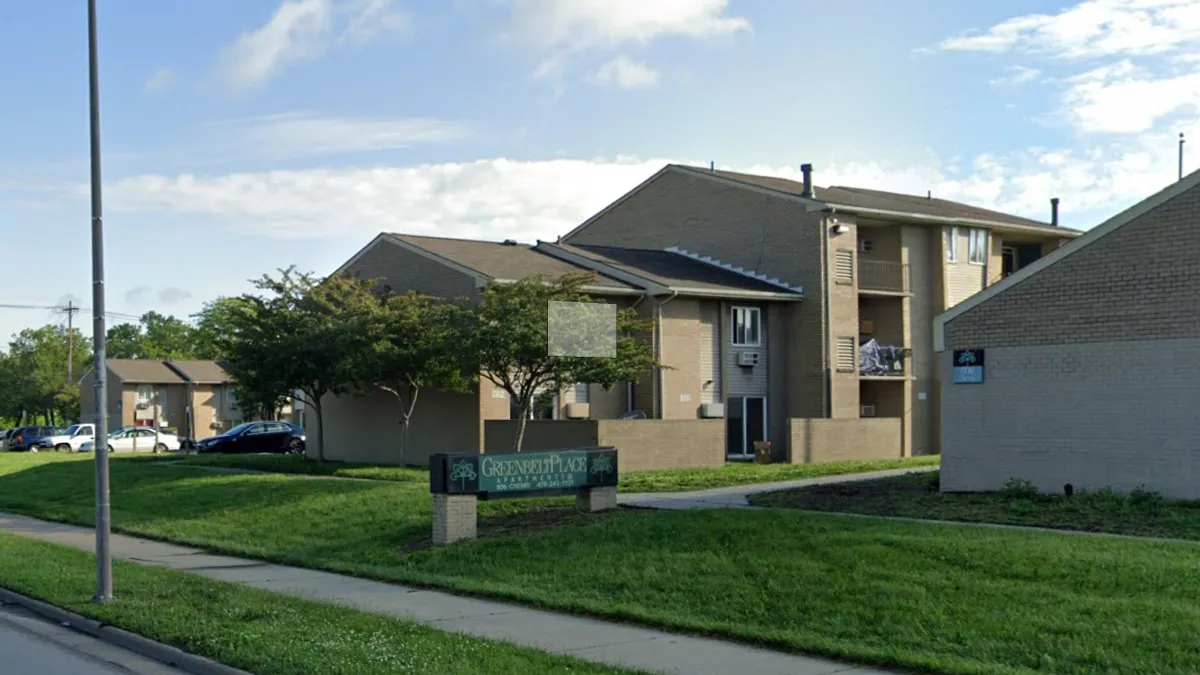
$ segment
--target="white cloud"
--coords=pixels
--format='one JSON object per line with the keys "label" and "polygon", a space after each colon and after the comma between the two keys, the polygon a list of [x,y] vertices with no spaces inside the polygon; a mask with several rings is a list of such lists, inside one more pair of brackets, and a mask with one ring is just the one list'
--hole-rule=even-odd
{"label": "white cloud", "polygon": [[171,86],[175,80],[175,73],[171,68],[165,67],[161,67],[154,72],[144,83],[144,89],[147,91],[157,91],[165,89]]}
{"label": "white cloud", "polygon": [[237,148],[250,150],[260,155],[274,157],[293,157],[327,155],[401,149],[418,144],[454,141],[467,137],[470,133],[469,125],[458,122],[425,118],[391,119],[352,117],[327,117],[308,112],[291,112],[223,122],[211,126]]}
{"label": "white cloud", "polygon": [[[105,187],[111,210],[200,216],[219,226],[239,233],[285,238],[348,236],[369,237],[381,231],[497,239],[548,239],[564,233],[663,167],[667,159],[616,158],[527,161],[497,159],[458,163],[242,173],[223,175],[144,175],[121,179]],[[1061,197],[1064,220],[1086,228],[1121,208],[1154,193],[1175,179],[1174,141],[1164,135],[1097,150],[1035,149],[1004,156],[982,155],[961,168],[933,157],[905,166],[867,163],[816,167],[817,185],[848,185],[935,196],[1046,220],[1051,196]],[[799,179],[798,167],[740,166],[726,168]]]}
{"label": "white cloud", "polygon": [[1015,86],[1031,82],[1037,79],[1041,76],[1041,71],[1037,69],[1020,66],[1013,66],[1008,69],[1007,75],[991,80],[991,84],[995,86]]}
{"label": "white cloud", "polygon": [[[728,15],[729,0],[504,0],[513,8],[503,35],[512,42],[529,46],[553,55],[540,63],[535,76],[542,77],[552,73],[560,84],[570,54],[588,51],[610,52],[628,46],[642,46],[658,39],[676,37],[705,40],[753,30],[748,18]],[[638,69],[626,68],[627,81],[644,83],[653,71],[648,65],[628,62]],[[594,80],[598,73],[593,73],[590,79]]]}
{"label": "white cloud", "polygon": [[1200,105],[1200,71],[1177,75],[1156,77],[1148,70],[1136,67],[1127,59],[1111,65],[1098,67],[1069,79],[1070,85],[1063,95],[1063,113],[1082,132],[1141,133],[1154,130],[1158,122],[1176,113],[1189,113],[1195,117]]}
{"label": "white cloud", "polygon": [[638,88],[651,87],[658,83],[658,72],[642,63],[633,60],[625,56],[619,56],[604,64],[589,78],[594,84],[624,88]]}
{"label": "white cloud", "polygon": [[583,49],[597,47],[615,48],[629,42],[644,43],[660,37],[679,36],[694,38],[707,38],[749,30],[752,26],[747,18],[726,15],[729,0],[571,0],[515,0],[509,28],[511,37],[545,48]]}
{"label": "white cloud", "polygon": [[318,58],[334,47],[347,43],[364,44],[386,33],[407,31],[411,26],[408,14],[394,5],[396,0],[285,0],[265,25],[242,34],[220,54],[218,69],[225,81],[235,88],[243,89],[261,85],[291,64]]}
{"label": "white cloud", "polygon": [[1000,53],[1017,50],[1067,59],[1075,59],[1121,55],[1135,56],[1161,54],[1197,45],[1200,41],[1200,0],[1086,0],[1054,14],[1034,14],[1019,16],[1000,23],[986,30],[945,39],[938,46],[944,50]]}

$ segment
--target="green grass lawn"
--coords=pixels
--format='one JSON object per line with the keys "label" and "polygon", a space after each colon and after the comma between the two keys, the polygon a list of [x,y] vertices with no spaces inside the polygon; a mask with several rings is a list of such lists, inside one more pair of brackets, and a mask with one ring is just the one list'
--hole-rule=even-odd
{"label": "green grass lawn", "polygon": [[0,533],[0,586],[196,654],[261,675],[293,675],[297,673],[347,674],[442,673],[470,674],[587,673],[616,675],[630,672],[506,644],[442,632],[418,624],[304,600],[185,573],[116,561],[117,601],[99,606],[91,603],[95,579],[95,557],[78,550]]}
{"label": "green grass lawn", "polygon": [[[619,489],[624,492],[674,492],[792,480],[896,469],[936,466],[941,458],[935,456],[891,460],[851,461],[804,465],[735,463],[716,468],[651,471],[623,474]],[[428,473],[423,469],[404,467],[327,462],[321,463],[300,456],[284,455],[233,455],[214,454],[175,457],[165,460],[190,465],[248,469],[279,473],[318,475],[403,482],[428,483]],[[155,458],[138,458],[142,461],[165,461],[162,456]]]}
{"label": "green grass lawn", "polygon": [[940,493],[937,488],[938,477],[936,473],[896,477],[836,485],[815,486],[751,496],[751,503],[760,506],[968,522],[984,522],[1144,536],[1200,540],[1200,501],[1169,501],[1150,493],[1120,495],[1107,492],[1078,493],[1069,498],[1063,495],[1041,495],[1012,490],[992,493]]}
{"label": "green grass lawn", "polygon": [[[428,537],[429,498],[423,485],[380,481],[336,481],[297,476],[208,474],[154,466],[134,460],[114,460],[112,511],[117,529],[236,554],[522,601],[531,604],[711,634],[871,664],[901,666],[951,674],[1194,674],[1200,638],[1200,545],[1073,536],[840,517],[787,510],[675,512],[634,511],[515,537],[492,538],[446,548],[402,551],[415,538]],[[88,524],[92,522],[91,462],[0,457],[0,509]],[[564,501],[481,503],[488,518]]]}

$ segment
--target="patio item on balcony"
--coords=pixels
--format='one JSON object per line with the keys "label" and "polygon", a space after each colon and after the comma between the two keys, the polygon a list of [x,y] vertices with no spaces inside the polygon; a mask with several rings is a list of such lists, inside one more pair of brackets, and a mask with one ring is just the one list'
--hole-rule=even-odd
{"label": "patio item on balcony", "polygon": [[871,338],[860,343],[860,374],[870,376],[898,376],[904,374],[904,362],[908,349],[901,347],[880,345],[876,339]]}

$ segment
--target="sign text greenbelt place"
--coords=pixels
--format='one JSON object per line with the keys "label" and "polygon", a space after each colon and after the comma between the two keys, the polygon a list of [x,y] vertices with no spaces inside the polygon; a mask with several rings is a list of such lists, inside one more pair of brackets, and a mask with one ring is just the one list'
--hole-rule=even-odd
{"label": "sign text greenbelt place", "polygon": [[597,448],[543,452],[470,455],[435,455],[431,460],[431,491],[435,493],[462,494],[477,494],[485,497],[537,493],[558,493],[573,492],[589,488],[615,486],[617,482],[616,448]]}

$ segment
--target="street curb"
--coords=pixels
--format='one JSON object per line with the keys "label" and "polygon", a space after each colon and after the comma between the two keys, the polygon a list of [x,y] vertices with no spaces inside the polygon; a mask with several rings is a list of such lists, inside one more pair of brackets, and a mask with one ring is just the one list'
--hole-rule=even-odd
{"label": "street curb", "polygon": [[149,639],[113,626],[107,625],[0,587],[0,602],[17,605],[54,622],[74,629],[98,639],[194,675],[255,675],[250,673]]}

